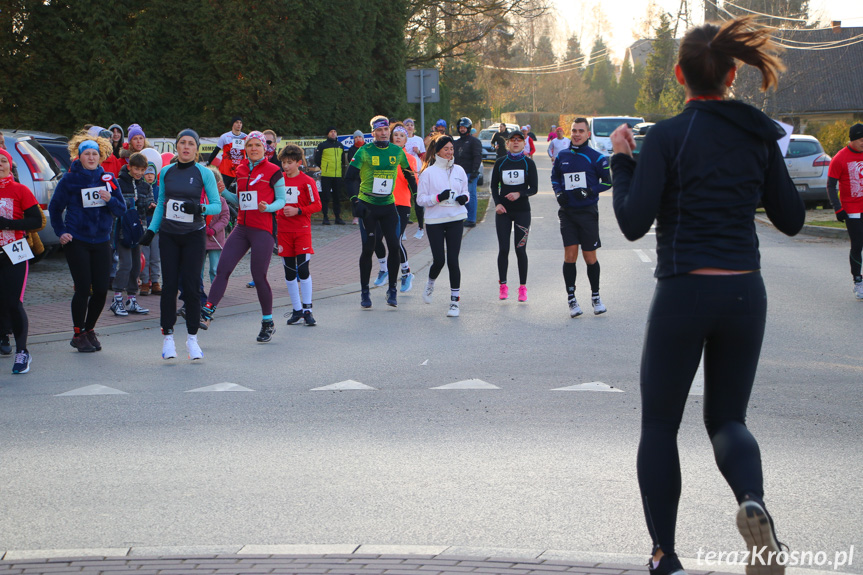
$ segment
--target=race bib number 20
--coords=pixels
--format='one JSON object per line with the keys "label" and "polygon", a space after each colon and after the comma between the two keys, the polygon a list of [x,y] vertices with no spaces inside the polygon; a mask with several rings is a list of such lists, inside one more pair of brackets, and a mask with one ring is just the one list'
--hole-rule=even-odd
{"label": "race bib number 20", "polygon": [[239,192],[239,204],[241,210],[250,211],[258,210],[257,191],[255,190],[249,190],[245,191]]}

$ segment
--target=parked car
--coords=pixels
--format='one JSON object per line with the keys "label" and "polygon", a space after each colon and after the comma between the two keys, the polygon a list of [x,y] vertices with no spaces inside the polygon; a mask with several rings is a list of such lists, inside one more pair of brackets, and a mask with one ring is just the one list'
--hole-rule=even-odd
{"label": "parked car", "polygon": [[820,204],[825,207],[830,207],[827,191],[828,168],[831,160],[830,156],[825,153],[819,141],[814,136],[793,134],[787,151],[785,155],[785,160],[788,171],[800,195],[807,207],[814,207]]}
{"label": "parked car", "polygon": [[5,144],[16,166],[20,183],[32,190],[36,198],[49,220],[48,224],[39,234],[44,245],[48,248],[59,244],[59,240],[54,233],[47,210],[47,206],[62,175],[62,170],[49,152],[32,136],[4,130]]}
{"label": "parked car", "polygon": [[642,135],[642,136],[646,135],[650,128],[656,124],[652,122],[641,122],[632,127],[634,135]]}
{"label": "parked car", "polygon": [[[499,131],[499,123],[495,123],[480,131],[477,137],[480,139],[483,150],[483,162],[494,162],[497,157],[496,153],[491,143],[493,135]],[[520,130],[520,127],[516,124],[506,123],[507,131]]]}
{"label": "parked car", "polygon": [[616,116],[589,117],[590,128],[591,134],[589,142],[590,147],[604,154],[611,154],[612,148],[610,140],[611,133],[619,126],[624,123],[628,125],[632,128],[638,124],[644,123],[644,118],[638,117]]}
{"label": "parked car", "polygon": [[63,135],[38,131],[22,130],[13,130],[8,132],[17,136],[30,136],[37,141],[51,154],[61,171],[61,176],[71,167],[71,159],[68,150],[68,138]]}
{"label": "parked car", "polygon": [[633,151],[633,157],[637,157],[640,152],[644,142],[645,136],[640,134],[636,134],[633,136],[635,143],[635,148]]}

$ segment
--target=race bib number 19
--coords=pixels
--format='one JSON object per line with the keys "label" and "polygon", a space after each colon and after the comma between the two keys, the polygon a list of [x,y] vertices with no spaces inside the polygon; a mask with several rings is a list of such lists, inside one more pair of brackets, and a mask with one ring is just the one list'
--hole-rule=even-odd
{"label": "race bib number 19", "polygon": [[294,186],[288,186],[286,188],[285,203],[294,205],[298,203],[299,195],[299,188]]}
{"label": "race bib number 19", "polygon": [[507,170],[502,172],[502,180],[505,185],[516,185],[525,183],[524,170]]}
{"label": "race bib number 19", "polygon": [[255,190],[249,190],[245,191],[239,192],[239,204],[241,210],[250,211],[258,210],[257,191]]}
{"label": "race bib number 19", "polygon": [[392,194],[393,190],[394,180],[387,178],[381,178],[375,177],[374,179],[372,191],[373,194],[383,196]]}
{"label": "race bib number 19", "polygon": [[586,178],[586,172],[578,172],[574,173],[564,173],[564,180],[565,190],[572,190],[587,187]]}
{"label": "race bib number 19", "polygon": [[30,259],[34,257],[30,247],[25,238],[18,240],[2,247],[13,264],[17,264]]}
{"label": "race bib number 19", "polygon": [[100,193],[102,191],[107,191],[103,185],[98,187],[86,188],[81,190],[83,207],[86,208],[92,208],[104,206],[106,205],[106,201],[101,198]]}
{"label": "race bib number 19", "polygon": [[176,200],[168,200],[166,204],[166,209],[167,219],[180,222],[194,222],[194,215],[185,213],[180,210],[183,202]]}

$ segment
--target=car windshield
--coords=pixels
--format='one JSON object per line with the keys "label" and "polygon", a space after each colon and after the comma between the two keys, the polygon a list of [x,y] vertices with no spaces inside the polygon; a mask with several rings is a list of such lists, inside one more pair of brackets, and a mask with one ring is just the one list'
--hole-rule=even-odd
{"label": "car windshield", "polygon": [[592,132],[594,136],[603,137],[609,137],[616,128],[622,124],[626,123],[631,127],[643,121],[640,119],[622,117],[618,118],[594,119]]}
{"label": "car windshield", "polygon": [[482,130],[479,135],[478,138],[481,140],[491,140],[496,130]]}
{"label": "car windshield", "polygon": [[786,158],[796,158],[814,155],[822,153],[820,145],[816,141],[803,140],[795,141],[790,142],[788,150],[786,154]]}

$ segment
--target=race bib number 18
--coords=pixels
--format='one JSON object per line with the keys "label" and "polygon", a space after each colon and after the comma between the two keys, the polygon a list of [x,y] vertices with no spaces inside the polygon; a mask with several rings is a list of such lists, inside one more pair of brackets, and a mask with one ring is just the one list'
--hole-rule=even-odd
{"label": "race bib number 18", "polygon": [[241,210],[250,211],[258,210],[257,191],[255,190],[249,190],[245,191],[239,192],[239,204]]}
{"label": "race bib number 18", "polygon": [[83,207],[86,208],[92,208],[104,206],[106,205],[106,201],[101,198],[100,193],[102,191],[107,191],[103,185],[98,187],[86,188],[81,190]]}
{"label": "race bib number 18", "polygon": [[379,195],[383,196],[392,194],[393,190],[394,180],[387,178],[381,178],[375,177],[373,184],[372,193],[375,195]]}
{"label": "race bib number 18", "polygon": [[586,180],[586,172],[578,172],[574,173],[564,173],[564,180],[565,190],[570,190],[587,187]]}
{"label": "race bib number 18", "polygon": [[18,240],[2,247],[13,264],[17,264],[30,259],[34,257],[30,247],[25,238]]}
{"label": "race bib number 18", "polygon": [[180,222],[194,222],[194,215],[185,213],[180,210],[183,202],[176,200],[168,200],[166,204],[166,209],[167,219]]}

